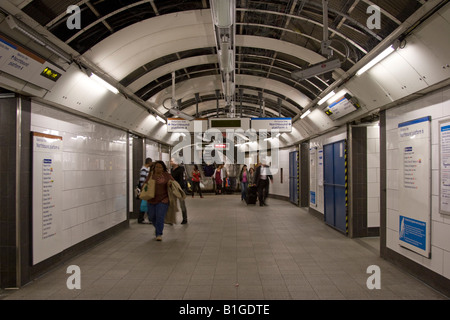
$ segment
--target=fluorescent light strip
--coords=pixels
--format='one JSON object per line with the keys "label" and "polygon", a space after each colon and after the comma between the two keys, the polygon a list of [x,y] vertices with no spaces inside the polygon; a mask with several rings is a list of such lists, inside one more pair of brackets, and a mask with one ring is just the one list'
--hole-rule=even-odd
{"label": "fluorescent light strip", "polygon": [[101,85],[115,94],[119,93],[119,90],[113,86],[93,73],[91,73],[90,78],[92,79]]}
{"label": "fluorescent light strip", "polygon": [[159,116],[157,115],[155,116],[156,120],[157,120],[162,123],[166,124],[166,121],[162,118]]}
{"label": "fluorescent light strip", "polygon": [[386,49],[376,57],[359,70],[358,71],[355,75],[359,76],[371,68],[376,64],[385,58],[395,50],[393,45],[392,45]]}
{"label": "fluorescent light strip", "polygon": [[334,93],[336,92],[332,91],[329,93],[318,102],[318,105],[322,105],[322,104],[336,94]]}
{"label": "fluorescent light strip", "polygon": [[302,114],[300,118],[302,119],[309,115],[311,112],[310,108],[309,110],[308,110],[304,113]]}

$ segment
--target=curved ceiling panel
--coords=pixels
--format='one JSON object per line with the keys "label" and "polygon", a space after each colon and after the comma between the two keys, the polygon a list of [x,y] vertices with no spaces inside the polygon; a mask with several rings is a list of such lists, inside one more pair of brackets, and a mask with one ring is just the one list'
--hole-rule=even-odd
{"label": "curved ceiling panel", "polygon": [[[192,115],[198,112],[205,116],[216,116],[217,91],[222,100],[224,95],[218,45],[220,39],[212,22],[209,0],[120,0],[115,1],[93,0],[28,0],[24,1],[8,1],[8,6],[16,6],[4,15],[13,13],[16,19],[21,20],[21,16],[28,16],[54,37],[60,40],[59,49],[70,47],[79,55],[71,53],[75,61],[79,56],[98,68],[99,72],[124,87],[134,100],[147,104],[166,116],[171,115],[160,105],[172,95],[172,71],[176,77],[176,98],[181,100],[180,108]],[[250,117],[258,116],[262,99],[266,108],[266,114],[289,116],[298,115],[312,102],[357,64],[420,8],[429,2],[425,0],[370,1],[366,0],[236,0],[233,46],[235,61],[233,73],[236,109],[243,105],[243,114]],[[323,53],[324,25],[328,34],[334,57],[341,59],[341,67],[327,74],[298,81],[292,78],[292,73],[328,59]],[[76,5],[80,8],[81,28],[70,29],[66,26],[68,5]],[[376,5],[379,10],[379,25],[372,29],[369,24],[370,10]],[[323,3],[328,5],[327,15],[324,19]]]}

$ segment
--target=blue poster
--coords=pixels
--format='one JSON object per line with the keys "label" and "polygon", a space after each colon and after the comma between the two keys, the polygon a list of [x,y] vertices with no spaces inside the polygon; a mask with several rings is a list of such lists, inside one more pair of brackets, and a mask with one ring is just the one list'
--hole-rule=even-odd
{"label": "blue poster", "polygon": [[316,204],[316,193],[314,191],[310,191],[310,203],[315,204]]}
{"label": "blue poster", "polygon": [[400,216],[399,239],[400,240],[418,248],[422,250],[426,250],[426,222],[421,221],[410,218],[404,216]]}

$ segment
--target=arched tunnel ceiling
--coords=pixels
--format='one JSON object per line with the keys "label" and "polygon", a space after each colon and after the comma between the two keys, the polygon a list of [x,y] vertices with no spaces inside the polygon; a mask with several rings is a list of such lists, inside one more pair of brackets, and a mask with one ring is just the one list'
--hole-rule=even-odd
{"label": "arched tunnel ceiling", "polygon": [[[161,1],[139,0],[32,0],[28,1],[15,1],[21,10],[74,50],[92,61],[104,71],[140,98],[158,105],[171,96],[172,72],[176,74],[176,98],[181,100],[180,108],[187,113],[195,115],[205,117],[217,115],[216,90],[222,91],[214,32],[208,0],[167,0]],[[341,68],[335,71],[332,77],[316,77],[297,82],[290,76],[292,72],[326,59],[320,53],[323,34],[323,20],[322,1],[294,0],[236,0],[236,61],[235,65],[236,83],[236,112],[249,117],[260,116],[259,104],[263,98],[266,116],[276,116],[293,117],[337,79],[340,74],[348,70],[376,46],[427,1],[425,0],[329,0],[328,29],[334,55],[343,61]],[[77,5],[81,10],[81,30],[66,28],[67,15],[66,10],[69,5]],[[369,5],[378,5],[381,10],[380,28],[370,30],[367,26],[367,20],[371,14],[366,12]],[[221,102],[219,108],[221,114],[226,113],[225,104]],[[162,106],[160,112],[170,115]]]}

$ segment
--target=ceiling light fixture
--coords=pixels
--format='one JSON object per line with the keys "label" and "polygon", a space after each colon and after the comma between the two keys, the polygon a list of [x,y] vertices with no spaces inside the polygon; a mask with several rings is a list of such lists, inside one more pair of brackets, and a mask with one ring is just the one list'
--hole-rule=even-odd
{"label": "ceiling light fixture", "polygon": [[311,112],[310,108],[309,110],[308,110],[302,114],[300,118],[302,119],[309,115]]}
{"label": "ceiling light fixture", "polygon": [[356,75],[359,76],[361,75],[368,70],[381,61],[393,52],[394,52],[396,48],[392,45],[387,48],[381,53],[364,66],[360,69],[357,71]]}
{"label": "ceiling light fixture", "polygon": [[326,101],[335,95],[335,93],[336,92],[332,91],[329,93],[324,97],[320,100],[319,99],[318,105],[321,105]]}
{"label": "ceiling light fixture", "polygon": [[98,83],[102,86],[115,94],[119,93],[119,90],[95,74],[91,72],[90,78],[97,82]]}

